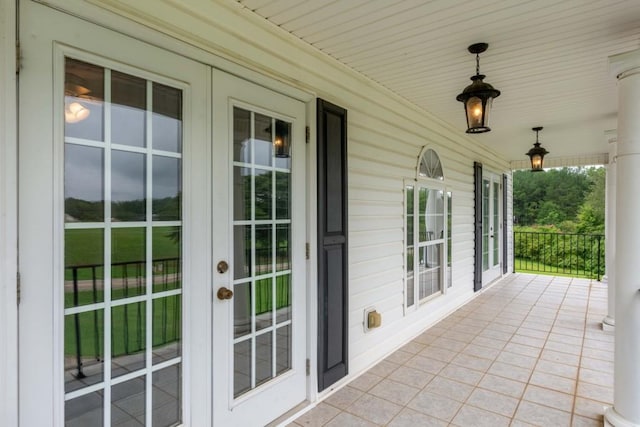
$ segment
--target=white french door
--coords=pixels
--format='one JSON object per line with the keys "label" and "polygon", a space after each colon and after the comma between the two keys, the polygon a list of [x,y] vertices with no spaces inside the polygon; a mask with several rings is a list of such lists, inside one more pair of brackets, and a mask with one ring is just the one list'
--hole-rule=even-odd
{"label": "white french door", "polygon": [[213,186],[213,230],[215,271],[213,281],[215,294],[213,343],[214,389],[214,425],[237,426],[264,425],[304,400],[306,383],[305,322],[304,308],[306,296],[304,263],[304,120],[305,108],[303,103],[214,69],[213,78],[214,165]]}
{"label": "white french door", "polygon": [[19,308],[20,414],[21,425],[99,426],[116,425],[164,426],[183,425],[263,425],[305,399],[305,351],[304,170],[304,104],[186,58],[31,2],[25,2],[21,14],[24,66],[20,76],[20,147],[19,226],[22,300]]}
{"label": "white french door", "polygon": [[500,260],[501,224],[500,209],[501,191],[500,176],[489,173],[485,173],[483,177],[482,190],[482,254],[483,284],[488,284],[501,275]]}

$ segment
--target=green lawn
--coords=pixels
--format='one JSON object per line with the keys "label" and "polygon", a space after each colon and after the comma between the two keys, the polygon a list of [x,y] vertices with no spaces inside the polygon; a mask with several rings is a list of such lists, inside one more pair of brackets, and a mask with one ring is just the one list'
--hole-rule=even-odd
{"label": "green lawn", "polygon": [[[112,334],[111,340],[112,350],[112,356],[117,356],[136,353],[145,349],[146,333],[146,304],[142,302],[112,308],[111,316]],[[76,340],[76,320],[78,324],[80,339],[80,352],[82,356],[99,356],[101,360],[104,356],[103,309],[90,312],[65,316],[65,355],[75,357],[78,347]],[[157,299],[153,301],[153,320],[152,343],[156,346],[175,341],[180,339],[181,329],[181,295],[176,295]]]}
{"label": "green lawn", "polygon": [[582,269],[564,269],[561,267],[554,266],[527,259],[520,258],[516,258],[514,264],[514,269],[516,272],[531,273],[567,277],[580,277],[595,278],[595,276],[589,271]]}
{"label": "green lawn", "polygon": [[[70,229],[65,231],[65,280],[72,280],[72,271],[70,267],[87,266],[96,266],[96,273],[99,279],[103,277],[102,265],[104,265],[104,229]],[[145,260],[146,242],[146,228],[114,228],[111,232],[111,263],[130,263],[141,262]],[[152,232],[152,259],[180,258],[180,247],[175,235],[179,232],[179,227],[153,227]],[[91,267],[84,267],[77,270],[79,280],[91,279],[93,272]],[[112,271],[112,277],[124,277],[123,266],[113,266]]]}

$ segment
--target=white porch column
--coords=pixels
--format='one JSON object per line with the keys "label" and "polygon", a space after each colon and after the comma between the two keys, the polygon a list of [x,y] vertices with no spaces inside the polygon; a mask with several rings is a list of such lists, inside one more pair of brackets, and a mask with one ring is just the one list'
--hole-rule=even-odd
{"label": "white porch column", "polygon": [[618,103],[616,201],[615,266],[615,317],[616,315],[614,370],[614,406],[605,410],[605,425],[618,426],[640,426],[640,257],[640,87],[640,49],[627,53],[609,57],[611,70],[618,79]]}
{"label": "white porch column", "polygon": [[615,237],[616,211],[616,174],[617,136],[616,131],[609,131],[604,132],[609,144],[609,160],[606,173],[606,190],[605,213],[605,275],[602,281],[607,283],[608,295],[608,308],[607,315],[602,322],[602,328],[606,331],[613,331],[615,324]]}

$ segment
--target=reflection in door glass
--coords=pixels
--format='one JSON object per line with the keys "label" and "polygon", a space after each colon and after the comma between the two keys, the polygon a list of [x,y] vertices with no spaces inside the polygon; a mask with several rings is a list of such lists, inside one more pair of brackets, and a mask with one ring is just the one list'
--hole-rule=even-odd
{"label": "reflection in door glass", "polygon": [[95,141],[103,141],[104,133],[104,68],[69,58],[65,58],[65,83],[64,87],[65,103],[65,137],[70,137]]}
{"label": "reflection in door glass", "polygon": [[182,187],[182,91],[131,75],[66,57],[65,62],[65,112],[60,117],[65,125],[64,336],[65,425],[145,425],[172,426],[182,423],[181,371],[182,361],[181,201]]}
{"label": "reflection in door glass", "polygon": [[65,222],[104,222],[104,150],[100,148],[66,144],[65,149]]}
{"label": "reflection in door glass", "polygon": [[291,330],[293,320],[291,302],[292,293],[291,266],[291,140],[291,123],[241,108],[234,107],[233,137],[234,239],[233,244],[234,264],[234,397],[239,396],[291,369]]}
{"label": "reflection in door glass", "polygon": [[115,71],[111,71],[111,142],[115,144],[121,144],[142,147],[146,145],[145,131],[146,127],[146,81],[137,77]]}

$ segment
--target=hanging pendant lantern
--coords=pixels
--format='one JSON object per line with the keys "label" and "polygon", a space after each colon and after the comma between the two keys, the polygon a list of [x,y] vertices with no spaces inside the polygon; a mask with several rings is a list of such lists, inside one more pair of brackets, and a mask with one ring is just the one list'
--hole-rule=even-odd
{"label": "hanging pendant lantern", "polygon": [[536,172],[543,171],[543,160],[545,155],[549,153],[546,149],[541,146],[538,140],[538,132],[544,128],[542,127],[535,127],[531,129],[536,132],[536,142],[534,143],[534,147],[529,150],[526,154],[530,157],[531,165],[531,171]]}
{"label": "hanging pendant lantern", "polygon": [[489,121],[489,115],[492,104],[492,100],[500,95],[500,91],[496,89],[491,85],[482,80],[487,76],[480,74],[479,61],[479,54],[485,51],[488,47],[488,43],[477,43],[468,47],[469,52],[476,54],[476,75],[471,77],[472,84],[466,87],[461,94],[455,98],[464,104],[468,127],[465,133],[480,133],[487,132],[491,130],[488,125]]}

